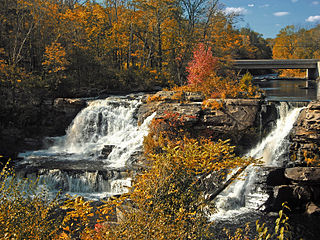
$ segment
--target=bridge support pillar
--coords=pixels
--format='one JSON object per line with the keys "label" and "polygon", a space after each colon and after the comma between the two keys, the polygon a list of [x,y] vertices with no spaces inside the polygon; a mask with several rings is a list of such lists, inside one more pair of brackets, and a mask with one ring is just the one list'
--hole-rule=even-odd
{"label": "bridge support pillar", "polygon": [[320,62],[317,62],[317,68],[307,69],[306,74],[306,78],[309,80],[320,80]]}

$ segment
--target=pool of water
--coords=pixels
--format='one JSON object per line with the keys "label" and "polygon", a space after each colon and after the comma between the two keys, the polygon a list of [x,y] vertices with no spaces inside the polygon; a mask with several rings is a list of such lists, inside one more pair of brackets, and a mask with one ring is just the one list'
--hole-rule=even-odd
{"label": "pool of water", "polygon": [[316,81],[308,81],[310,87],[306,88],[306,79],[288,79],[276,78],[275,76],[267,77],[258,77],[254,78],[254,83],[261,88],[265,92],[266,96],[266,100],[273,101],[278,101],[301,102],[306,102],[318,99],[317,98],[317,86]]}

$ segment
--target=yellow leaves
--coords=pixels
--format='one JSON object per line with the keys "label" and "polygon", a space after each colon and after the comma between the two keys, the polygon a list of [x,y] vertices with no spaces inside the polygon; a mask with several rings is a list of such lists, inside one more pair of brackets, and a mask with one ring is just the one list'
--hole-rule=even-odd
{"label": "yellow leaves", "polygon": [[23,180],[19,180],[5,168],[1,172],[2,181],[0,191],[1,191],[0,198],[0,238],[3,239],[38,239],[36,240],[54,238],[58,230],[58,226],[60,223],[60,217],[51,218],[50,213],[57,204],[56,199],[52,200],[49,200],[44,191],[38,192],[36,185],[37,181]]}
{"label": "yellow leaves", "polygon": [[70,231],[70,227],[68,226],[61,228],[65,231],[69,232]]}
{"label": "yellow leaves", "polygon": [[[275,39],[274,45],[272,50],[274,59],[310,59],[319,57],[319,45],[317,32],[319,32],[319,27],[316,27],[309,30],[303,29],[298,29],[292,25],[286,27],[282,29]],[[292,69],[286,70],[281,70],[281,76],[290,77],[304,77],[304,71]]]}
{"label": "yellow leaves", "polygon": [[203,101],[202,105],[202,109],[207,109],[218,110],[223,108],[223,104],[222,101],[220,101],[212,99],[208,99],[204,101]]}
{"label": "yellow leaves", "polygon": [[[66,52],[65,50],[59,42],[52,42],[51,45],[47,46],[45,50],[44,56],[44,60],[42,64],[49,74],[56,74],[63,73],[64,70],[66,70],[66,67],[69,63],[66,58]],[[55,79],[56,83],[58,84],[59,79]]]}
{"label": "yellow leaves", "polygon": [[316,154],[310,151],[304,150],[306,151],[303,151],[304,160],[307,164],[309,166],[318,166],[320,165],[319,156]]}

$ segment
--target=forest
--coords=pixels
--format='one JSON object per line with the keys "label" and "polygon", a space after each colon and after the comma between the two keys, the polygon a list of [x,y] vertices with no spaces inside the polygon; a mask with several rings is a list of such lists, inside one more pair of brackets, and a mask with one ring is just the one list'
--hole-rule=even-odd
{"label": "forest", "polygon": [[195,46],[200,43],[210,46],[215,57],[227,59],[238,58],[271,58],[271,51],[266,42],[261,35],[249,29],[236,30],[233,26],[237,16],[227,15],[222,11],[219,1],[200,0],[196,1],[181,1],[177,0],[159,1],[130,1],[108,0],[101,4],[93,2],[28,0],[24,1],[8,0],[1,2],[0,52],[1,62],[1,94],[9,105],[14,105],[20,92],[35,91],[40,99],[42,95],[55,97],[60,96],[88,95],[88,89],[99,91],[135,91],[152,89],[153,85],[168,86],[175,84],[181,85],[186,82],[186,73],[185,68],[190,59]]}

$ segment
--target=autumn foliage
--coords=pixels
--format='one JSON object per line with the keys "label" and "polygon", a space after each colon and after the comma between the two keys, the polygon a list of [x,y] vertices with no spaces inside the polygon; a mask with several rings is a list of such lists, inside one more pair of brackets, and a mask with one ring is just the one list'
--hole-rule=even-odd
{"label": "autumn foliage", "polygon": [[211,47],[205,48],[207,47],[203,44],[199,44],[197,49],[194,51],[193,55],[193,59],[188,64],[187,70],[188,74],[188,84],[190,85],[194,85],[199,84],[205,81],[216,72],[217,72],[219,61],[218,63],[218,58],[213,57],[211,49]]}
{"label": "autumn foliage", "polygon": [[174,90],[198,91],[203,93],[206,98],[234,98],[241,97],[254,98],[261,97],[261,91],[252,84],[252,76],[248,73],[241,78],[236,75],[229,68],[231,64],[218,58],[214,57],[210,48],[201,43],[197,47],[194,51],[192,60],[189,63],[187,68],[188,74],[188,86],[175,88]]}
{"label": "autumn foliage", "polygon": [[[273,41],[273,48],[272,50],[274,59],[319,59],[320,57],[319,43],[320,35],[320,25],[310,29],[301,28],[291,25],[280,30],[276,37]],[[288,69],[286,70],[281,70],[280,72],[281,76],[294,77],[305,77],[305,70]]]}
{"label": "autumn foliage", "polygon": [[33,239],[37,240],[46,239],[52,239],[57,236],[63,217],[62,215],[54,215],[54,210],[57,208],[58,202],[56,198],[52,199],[48,199],[48,195],[45,191],[41,191],[37,186],[37,183],[27,179],[23,180],[16,177],[6,166],[0,173],[1,184],[0,185],[0,239]]}

